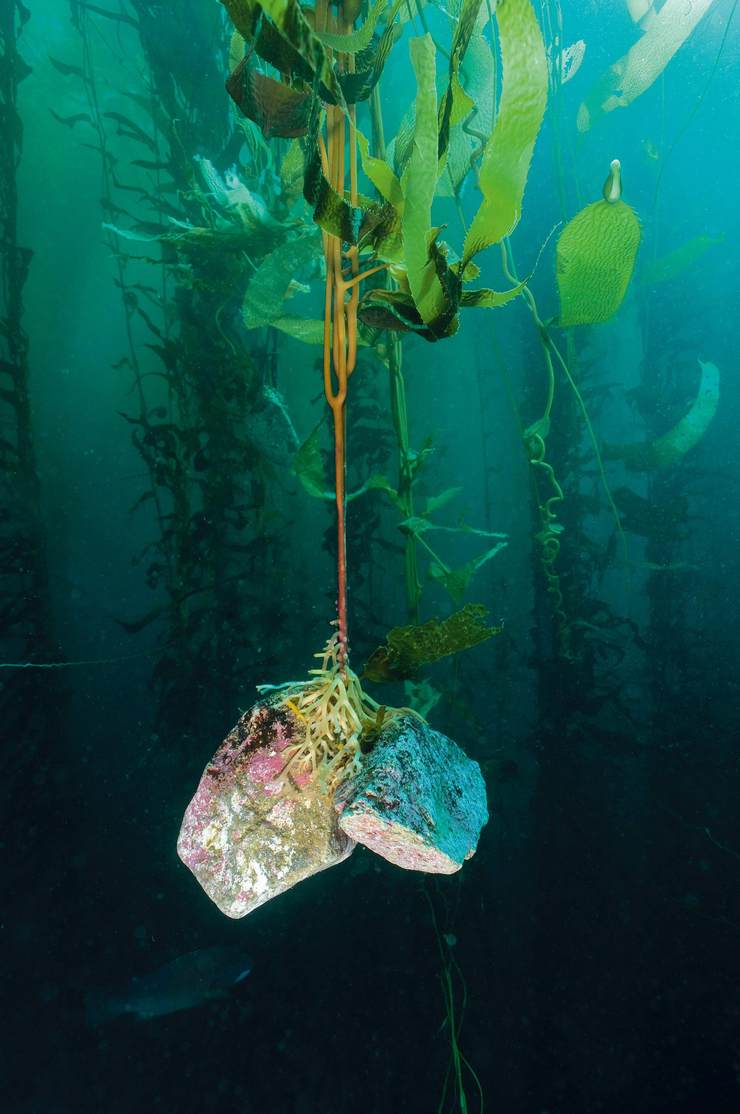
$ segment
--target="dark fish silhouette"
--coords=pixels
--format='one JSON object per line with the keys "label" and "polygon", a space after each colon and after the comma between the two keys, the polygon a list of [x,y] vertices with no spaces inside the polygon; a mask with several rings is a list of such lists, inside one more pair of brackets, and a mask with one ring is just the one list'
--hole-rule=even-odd
{"label": "dark fish silhouette", "polygon": [[251,962],[238,948],[210,947],[184,954],[149,974],[132,978],[128,985],[119,991],[107,992],[91,992],[86,999],[86,1018],[89,1025],[98,1026],[125,1015],[131,1015],[138,1020],[145,1020],[200,1006],[210,1001],[226,998],[232,990],[248,976],[251,970]]}

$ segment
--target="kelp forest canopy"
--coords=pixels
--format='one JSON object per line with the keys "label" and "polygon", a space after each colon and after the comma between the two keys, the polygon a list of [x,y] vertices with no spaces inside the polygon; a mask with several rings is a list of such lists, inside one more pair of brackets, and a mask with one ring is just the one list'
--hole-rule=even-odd
{"label": "kelp forest canopy", "polygon": [[[123,413],[149,480],[135,507],[153,510],[159,530],[137,556],[156,601],[138,615],[117,617],[128,631],[160,630],[153,675],[162,716],[174,716],[212,683],[226,691],[248,671],[242,622],[281,535],[270,509],[275,480],[293,474],[310,496],[335,505],[336,612],[341,660],[348,649],[348,567],[390,515],[400,533],[406,617],[414,624],[431,616],[421,600],[427,584],[443,591],[437,617],[442,623],[474,595],[479,571],[508,545],[499,522],[469,523],[449,512],[466,486],[456,484],[427,495],[421,511],[414,497],[429,475],[433,444],[412,445],[403,344],[451,341],[474,308],[497,313],[517,300],[528,308],[544,374],[531,399],[545,398],[540,417],[523,399],[521,446],[528,463],[537,526],[533,535],[557,655],[574,662],[584,651],[584,632],[563,593],[560,555],[565,497],[558,468],[550,460],[553,407],[573,408],[597,466],[602,502],[624,560],[631,563],[621,517],[602,462],[620,448],[602,444],[575,376],[578,341],[571,329],[614,319],[628,290],[641,237],[640,218],[623,199],[619,159],[592,175],[589,204],[567,213],[559,102],[585,56],[582,39],[558,53],[561,13],[523,0],[491,5],[467,0],[444,12],[380,0],[364,7],[231,0],[199,10],[193,21],[174,7],[167,17],[136,0],[134,15],[96,14],[76,3],[70,8],[82,64],[50,56],[60,84],[81,103],[82,112],[51,112],[71,133],[92,128],[100,161],[104,233],[115,265],[127,344],[115,367],[131,375],[135,404]],[[562,219],[537,229],[523,278],[514,259],[511,237],[527,214],[526,192],[531,163],[548,111],[552,120]],[[332,464],[326,467],[325,423],[301,436],[286,401],[280,347],[298,342],[302,358],[319,359],[331,418]],[[93,53],[102,18],[120,36],[138,38],[146,69],[141,92],[124,90],[125,110],[106,107]],[[349,398],[362,424],[377,396],[379,371],[388,377],[386,450],[346,457],[354,423]],[[545,276],[554,242],[560,313],[546,319],[536,305],[534,287]],[[665,66],[679,44],[658,34],[665,21],[649,10],[638,24]],[[383,100],[384,76],[409,93],[401,106]],[[138,147],[125,179],[117,145]],[[161,48],[165,26],[180,63],[168,65]],[[351,379],[359,362],[370,364],[363,384]],[[642,83],[646,89],[661,71],[658,61]],[[487,287],[481,270],[501,277]],[[610,169],[600,201],[597,182]],[[356,584],[367,578],[360,560]],[[219,613],[215,640],[209,627]]]}
{"label": "kelp forest canopy", "polygon": [[[0,15],[0,720],[22,751],[9,750],[7,844],[19,848],[8,877],[13,894],[38,879],[18,918],[18,1030],[32,1045],[38,1000],[92,1061],[93,1099],[81,1093],[80,1053],[49,1041],[50,1074],[18,1114],[53,1106],[128,1111],[141,1103],[141,1080],[183,1060],[163,1027],[145,1050],[85,1027],[79,992],[117,982],[242,930],[254,944],[254,977],[261,1027],[258,1034],[241,999],[212,1000],[213,1048],[199,1039],[204,1012],[181,1012],[193,1095],[171,1080],[152,1089],[164,1107],[186,1110],[218,1079],[235,1110],[394,1110],[404,1079],[404,1111],[687,1110],[721,1078],[690,1037],[696,1011],[734,981],[736,902],[724,874],[736,859],[738,615],[730,587],[739,577],[735,352],[737,147],[728,128],[740,61],[738,0],[224,0],[8,0]],[[333,976],[282,953],[308,926],[333,948]],[[347,1019],[347,1055],[324,1080],[319,1035],[336,1015]],[[712,1010],[708,1037],[729,1061],[737,1002]],[[265,1070],[248,1079],[234,1043],[243,1032]],[[86,960],[67,946],[70,918],[81,917]],[[717,957],[716,972],[696,972],[686,958],[698,948]],[[69,830],[79,852],[59,858],[57,832]],[[243,926],[218,917],[173,852],[178,853],[214,905]]]}

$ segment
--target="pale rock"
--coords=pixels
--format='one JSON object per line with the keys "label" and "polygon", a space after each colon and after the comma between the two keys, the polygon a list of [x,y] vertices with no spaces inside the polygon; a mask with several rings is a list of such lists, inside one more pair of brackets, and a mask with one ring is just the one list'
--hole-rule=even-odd
{"label": "pale rock", "polygon": [[332,797],[308,771],[294,776],[288,792],[281,789],[281,775],[285,766],[284,750],[301,739],[302,725],[284,703],[286,691],[262,699],[243,715],[213,756],[184,815],[177,846],[179,856],[220,910],[228,916],[238,919],[313,874],[345,860],[355,847],[353,840],[339,829]]}

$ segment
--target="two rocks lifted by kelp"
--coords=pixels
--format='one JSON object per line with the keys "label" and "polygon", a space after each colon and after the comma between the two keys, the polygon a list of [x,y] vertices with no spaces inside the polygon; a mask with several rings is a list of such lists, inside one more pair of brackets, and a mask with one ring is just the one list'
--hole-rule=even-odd
{"label": "two rocks lifted by kelp", "polygon": [[228,916],[239,918],[306,878],[347,858],[358,841],[400,867],[434,873],[453,873],[474,853],[481,829],[488,819],[484,782],[478,764],[468,759],[457,745],[433,729],[414,711],[383,708],[366,695],[351,668],[339,666],[336,639],[331,640],[308,680],[272,688],[237,722],[206,768],[184,816],[177,851],[213,902]]}

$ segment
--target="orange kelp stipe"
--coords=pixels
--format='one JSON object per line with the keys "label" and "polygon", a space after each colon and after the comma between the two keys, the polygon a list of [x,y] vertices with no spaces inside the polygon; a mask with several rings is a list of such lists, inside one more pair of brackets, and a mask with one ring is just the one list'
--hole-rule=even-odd
{"label": "orange kelp stipe", "polygon": [[[357,342],[357,314],[360,280],[382,267],[372,268],[363,275],[359,273],[358,247],[352,244],[344,254],[340,238],[324,230],[323,242],[326,265],[326,287],[324,317],[323,360],[324,387],[327,401],[332,411],[335,453],[335,483],[338,545],[337,568],[338,662],[343,670],[347,665],[348,653],[346,526],[346,446],[345,441],[347,384],[356,364]],[[326,105],[326,136],[319,139],[324,174],[340,196],[344,197],[347,162],[349,166],[349,199],[352,206],[358,206],[357,178],[356,107],[351,104],[346,115],[340,106]],[[329,13],[326,0],[316,0],[316,28],[343,34],[351,33],[354,19],[347,17],[340,6],[335,17]],[[353,55],[338,55],[339,67],[354,72]]]}

